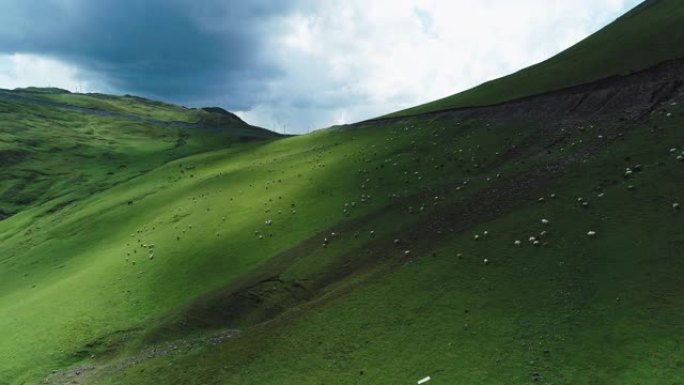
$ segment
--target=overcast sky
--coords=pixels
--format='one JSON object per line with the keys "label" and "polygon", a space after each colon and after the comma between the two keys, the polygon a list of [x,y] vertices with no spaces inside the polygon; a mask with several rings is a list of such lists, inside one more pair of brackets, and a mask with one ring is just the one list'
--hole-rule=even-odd
{"label": "overcast sky", "polygon": [[218,105],[237,113],[251,123],[294,133],[336,124],[355,122],[446,96],[543,60],[591,34],[640,2],[636,0],[381,0],[200,0],[1,0],[0,5],[0,88],[49,85],[75,91],[135,94],[191,106]]}

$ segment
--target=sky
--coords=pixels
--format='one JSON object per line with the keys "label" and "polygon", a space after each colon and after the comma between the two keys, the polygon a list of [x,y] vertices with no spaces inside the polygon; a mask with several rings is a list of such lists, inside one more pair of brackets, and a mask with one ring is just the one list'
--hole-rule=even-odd
{"label": "sky", "polygon": [[302,133],[336,124],[352,123],[437,99],[472,87],[493,78],[500,77],[550,57],[601,28],[640,2],[635,0],[307,0],[4,0],[0,1],[0,89],[33,86],[59,87],[75,92],[97,92],[138,95],[193,107],[219,106],[234,112],[250,123],[288,133]]}

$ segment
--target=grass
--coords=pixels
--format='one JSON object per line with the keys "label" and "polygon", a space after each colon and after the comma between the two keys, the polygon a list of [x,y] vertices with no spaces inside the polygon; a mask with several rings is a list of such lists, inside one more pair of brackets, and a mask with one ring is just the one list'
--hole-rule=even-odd
{"label": "grass", "polygon": [[680,27],[684,12],[684,8],[678,0],[647,0],[611,24],[572,47],[549,59],[508,76],[488,82],[469,90],[428,103],[389,114],[385,117],[400,117],[466,107],[491,105],[587,83],[613,76],[625,75],[646,69],[665,61],[684,57],[684,30]]}
{"label": "grass", "polygon": [[[468,230],[426,245],[410,237],[422,215],[438,217],[434,212],[410,215],[405,212],[390,212],[360,230],[362,240],[353,241],[349,230],[324,250],[320,244],[301,263],[290,264],[280,275],[286,279],[305,283],[327,270],[326,265],[350,253],[358,260],[369,247],[368,229],[379,230],[378,238],[401,237],[407,246],[387,248],[386,253],[398,266],[370,265],[325,290],[318,300],[292,308],[273,321],[253,327],[236,322],[231,325],[245,327],[242,337],[217,346],[201,347],[150,360],[132,368],[95,379],[96,384],[185,383],[190,384],[290,383],[294,384],[409,383],[430,374],[436,383],[469,383],[534,382],[535,378],[547,383],[676,383],[680,377],[682,348],[677,339],[684,301],[680,291],[682,264],[676,246],[684,241],[680,229],[683,218],[669,206],[682,190],[681,178],[667,177],[681,174],[681,166],[662,144],[677,142],[678,120],[661,126],[659,138],[650,133],[650,124],[634,129],[628,141],[616,143],[608,150],[538,191],[547,197],[556,192],[558,197],[540,205],[534,197],[496,220],[470,223]],[[513,247],[513,241],[547,229],[546,247]],[[645,170],[631,181],[639,188],[629,192],[622,177],[623,166],[639,161]],[[445,131],[448,143],[434,145],[435,155],[452,148],[451,139],[467,146],[466,132],[457,133]],[[410,145],[411,133],[402,133],[402,127],[386,127],[375,132]],[[429,180],[446,175],[429,164],[417,168]],[[473,191],[447,198],[455,203],[477,197],[477,186]],[[415,248],[416,259],[402,257],[403,247]],[[581,195],[591,203],[589,209],[580,208],[575,199]],[[332,139],[342,133],[319,133],[317,140]],[[487,240],[473,241],[473,233],[489,232]],[[392,169],[372,175],[388,177],[403,172]],[[585,234],[591,228],[600,235],[592,241]],[[605,198],[598,198],[594,186],[601,184]],[[540,225],[540,218],[549,218],[552,223],[548,228]],[[596,132],[577,135],[589,141]],[[276,144],[293,145],[303,137]],[[633,159],[625,162],[625,153]]]}
{"label": "grass", "polygon": [[[374,383],[406,382],[430,374],[444,383],[524,381],[536,373],[554,382],[675,380],[681,347],[672,340],[681,311],[680,266],[671,246],[680,241],[681,216],[674,216],[669,205],[681,190],[680,178],[665,178],[682,170],[662,143],[676,143],[679,120],[661,128],[662,136],[653,138],[644,125],[628,143],[618,145],[555,183],[560,198],[541,207],[535,199],[517,204],[515,211],[489,222],[467,217],[468,230],[439,240],[434,246],[411,240],[406,246],[390,247],[383,258],[401,265],[388,271],[383,263],[358,264],[360,268],[319,292],[321,299],[292,309],[268,324],[252,327],[254,312],[238,316],[232,325],[244,329],[244,335],[233,342],[150,360],[124,371],[93,379],[93,383],[165,383],[181,378],[183,383]],[[346,261],[355,265],[375,243],[399,237],[409,239],[422,220],[439,217],[440,208],[473,200],[497,173],[508,175],[550,161],[532,149],[528,158],[485,170],[510,143],[535,134],[535,126],[484,126],[477,122],[439,124],[419,120],[349,131],[329,130],[301,137],[229,147],[171,161],[141,176],[78,201],[77,206],[46,216],[40,204],[0,223],[4,252],[0,305],[11,316],[0,318],[2,330],[13,337],[0,343],[4,366],[2,376],[16,383],[38,379],[54,368],[102,362],[135,354],[144,337],[164,323],[183,320],[184,305],[256,271],[274,255],[314,238],[311,247],[275,272],[287,282],[310,282]],[[629,192],[619,183],[605,191],[607,198],[587,211],[576,207],[575,196],[592,196],[592,186],[608,178],[619,181],[627,152],[648,167],[638,185],[645,187],[667,179],[662,189]],[[539,217],[549,217],[553,223],[549,248],[513,248],[512,240],[540,230]],[[345,231],[324,250],[320,231],[367,215],[374,219]],[[161,341],[208,331],[189,324],[172,326]],[[486,229],[492,234],[487,242],[473,242],[472,233]],[[601,237],[587,245],[585,229],[596,229]],[[416,194],[413,215],[401,201]],[[138,243],[155,244],[153,261]],[[403,247],[414,249],[416,260],[403,258]],[[578,339],[587,350],[579,352],[567,342]],[[651,200],[625,211],[625,202]],[[87,348],[100,337],[105,341],[102,348]],[[466,179],[472,180],[464,191],[453,190]],[[636,351],[652,351],[649,359],[640,359]],[[640,234],[644,225],[655,229],[645,237]],[[595,132],[577,133],[589,142]],[[606,344],[616,347],[612,356],[602,348]],[[504,130],[517,133],[508,138],[496,134]],[[422,195],[428,188],[441,199]],[[344,203],[356,203],[346,216]],[[606,364],[591,366],[602,355]],[[669,300],[648,305],[662,295]],[[663,248],[649,255],[652,245]],[[363,204],[360,194],[372,196]],[[623,333],[636,336],[622,340]]]}
{"label": "grass", "polygon": [[195,109],[190,109],[170,104],[150,100],[143,98],[128,95],[121,97],[113,96],[102,94],[78,94],[67,92],[62,90],[26,88],[27,89],[16,90],[19,95],[43,99],[50,101],[81,107],[128,115],[131,115],[166,121],[174,121],[192,123],[198,121],[202,112]]}
{"label": "grass", "polygon": [[[683,263],[681,257],[683,216],[671,204],[684,201],[681,125],[684,121],[682,105],[667,105],[638,122],[538,122],[441,119],[421,116],[329,129],[298,137],[268,137],[262,131],[233,121],[217,130],[199,126],[167,126],[151,120],[196,121],[183,109],[138,99],[68,94],[55,90],[30,89],[19,94],[117,113],[104,116],[23,99],[0,98],[0,210],[8,216],[0,225],[0,385],[81,383],[90,385],[189,384],[408,384],[430,374],[433,383],[674,384],[682,382]],[[600,139],[618,128],[626,135],[608,143]],[[535,248],[526,239],[534,234],[546,244]],[[643,166],[629,178],[622,176],[626,167]],[[549,165],[560,165],[560,172],[546,171]],[[577,202],[578,196],[590,203],[585,209]],[[128,114],[149,120],[130,120]]]}

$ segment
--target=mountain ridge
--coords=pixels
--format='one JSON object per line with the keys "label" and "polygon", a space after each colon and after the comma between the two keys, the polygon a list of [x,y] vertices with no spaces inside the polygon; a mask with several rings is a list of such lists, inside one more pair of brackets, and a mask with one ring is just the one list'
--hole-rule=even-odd
{"label": "mountain ridge", "polygon": [[684,8],[675,0],[647,0],[595,33],[575,45],[548,59],[507,76],[492,80],[462,92],[424,104],[385,115],[384,117],[401,116],[459,107],[472,107],[495,104],[549,91],[561,89],[595,81],[615,75],[625,75],[643,70],[669,60],[684,58],[684,32],[679,26],[684,16]]}

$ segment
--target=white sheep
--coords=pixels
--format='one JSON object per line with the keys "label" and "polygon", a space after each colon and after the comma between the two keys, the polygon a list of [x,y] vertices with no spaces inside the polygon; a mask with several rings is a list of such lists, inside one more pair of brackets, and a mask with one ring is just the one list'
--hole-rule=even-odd
{"label": "white sheep", "polygon": [[587,236],[591,238],[595,238],[597,234],[595,231],[588,231],[587,234]]}
{"label": "white sheep", "polygon": [[422,385],[430,381],[431,379],[431,377],[429,376],[427,376],[417,381],[417,385]]}
{"label": "white sheep", "polygon": [[541,219],[541,223],[544,225],[549,225],[550,223],[550,221],[546,219]]}
{"label": "white sheep", "polygon": [[521,246],[521,242],[520,240],[516,240],[515,239],[514,244],[516,247],[520,247]]}
{"label": "white sheep", "polygon": [[673,209],[677,210],[681,208],[680,204],[678,203],[673,203],[672,206]]}

